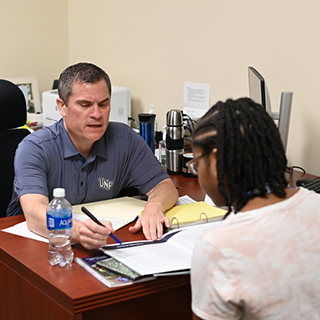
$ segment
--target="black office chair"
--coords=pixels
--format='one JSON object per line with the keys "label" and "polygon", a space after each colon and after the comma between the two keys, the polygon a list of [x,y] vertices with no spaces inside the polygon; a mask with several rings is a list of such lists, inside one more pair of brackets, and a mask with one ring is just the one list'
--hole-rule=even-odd
{"label": "black office chair", "polygon": [[6,211],[12,195],[12,191],[14,175],[14,158],[16,149],[21,140],[31,132],[26,129],[17,129],[25,124],[27,119],[26,102],[22,91],[14,84],[6,80],[0,79],[0,149],[2,154],[0,157],[0,174],[1,178],[0,191],[0,217],[6,217]]}
{"label": "black office chair", "polygon": [[58,89],[59,81],[60,80],[56,79],[53,81],[52,90]]}

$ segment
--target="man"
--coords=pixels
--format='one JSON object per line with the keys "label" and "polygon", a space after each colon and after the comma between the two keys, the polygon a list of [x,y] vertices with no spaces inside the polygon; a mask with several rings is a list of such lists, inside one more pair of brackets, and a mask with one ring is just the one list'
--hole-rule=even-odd
{"label": "man", "polygon": [[195,244],[191,267],[192,307],[195,319],[320,319],[320,273],[319,269],[320,261],[319,249],[320,237],[320,195],[303,188],[289,188],[285,176],[285,172],[287,161],[279,132],[272,119],[261,106],[246,98],[217,103],[203,117],[194,131],[192,140],[194,158],[188,165],[198,177],[200,185],[217,205],[229,207],[229,213],[226,218],[199,237]]}
{"label": "man", "polygon": [[[97,66],[87,63],[80,63],[69,67],[60,74],[57,105],[63,118],[53,126],[44,128],[34,133],[22,142],[17,150],[15,161],[15,179],[13,196],[6,215],[24,214],[29,229],[41,235],[46,235],[46,208],[56,187],[66,188],[66,197],[72,205],[89,202],[114,198],[126,187],[134,187],[149,197],[144,212],[130,231],[135,233],[142,228],[146,238],[154,240],[161,237],[163,232],[163,222],[168,227],[171,223],[163,213],[175,204],[177,197],[177,191],[172,181],[157,161],[150,149],[143,139],[125,124],[109,122],[111,91],[111,83],[107,74]],[[113,230],[111,223],[104,222],[105,228],[88,219],[83,222],[74,221],[72,241],[79,242],[88,249],[98,248],[106,244],[106,239]]]}

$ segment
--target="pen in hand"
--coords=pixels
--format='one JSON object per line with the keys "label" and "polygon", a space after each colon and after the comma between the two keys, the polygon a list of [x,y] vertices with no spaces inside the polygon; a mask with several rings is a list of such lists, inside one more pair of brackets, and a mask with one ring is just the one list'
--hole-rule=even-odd
{"label": "pen in hand", "polygon": [[[95,222],[99,225],[103,227],[105,227],[90,211],[86,208],[82,206],[81,209],[83,213],[84,213]],[[110,233],[110,236],[117,242],[121,245],[122,245],[122,242],[112,233]]]}

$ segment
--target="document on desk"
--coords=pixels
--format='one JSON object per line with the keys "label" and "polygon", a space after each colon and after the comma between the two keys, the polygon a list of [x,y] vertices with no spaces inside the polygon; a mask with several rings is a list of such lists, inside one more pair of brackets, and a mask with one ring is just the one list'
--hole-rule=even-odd
{"label": "document on desk", "polygon": [[82,212],[81,207],[83,206],[87,208],[98,220],[104,219],[112,223],[114,230],[117,230],[136,219],[138,216],[144,209],[147,202],[143,200],[130,197],[122,197],[108,200],[105,200],[82,204],[72,206],[74,219],[82,221],[89,218]]}
{"label": "document on desk", "polygon": [[142,275],[147,275],[181,270],[190,269],[193,249],[196,239],[205,231],[213,227],[213,225],[220,222],[214,222],[210,223],[205,223],[177,230],[173,230],[166,234],[165,234],[163,238],[157,241],[142,241],[123,243],[123,245],[107,245],[100,249],[106,254],[113,257],[137,272]]}
{"label": "document on desk", "polygon": [[10,233],[16,235],[32,239],[48,243],[48,239],[39,235],[36,234],[29,230],[27,226],[27,222],[25,221],[22,222],[17,224],[13,226],[2,230],[2,231]]}

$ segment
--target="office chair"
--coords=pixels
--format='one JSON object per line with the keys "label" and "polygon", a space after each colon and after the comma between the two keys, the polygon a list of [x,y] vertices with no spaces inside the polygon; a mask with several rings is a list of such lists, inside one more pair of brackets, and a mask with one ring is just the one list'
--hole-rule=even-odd
{"label": "office chair", "polygon": [[26,129],[17,129],[18,127],[23,126],[26,122],[27,115],[26,102],[23,94],[19,87],[9,81],[0,79],[0,149],[2,153],[0,157],[0,174],[1,178],[0,191],[0,217],[5,217],[6,213],[7,207],[11,199],[12,193],[14,174],[14,158],[16,149],[21,140],[31,132]]}
{"label": "office chair", "polygon": [[56,79],[53,81],[52,90],[58,89],[59,81],[60,80]]}

